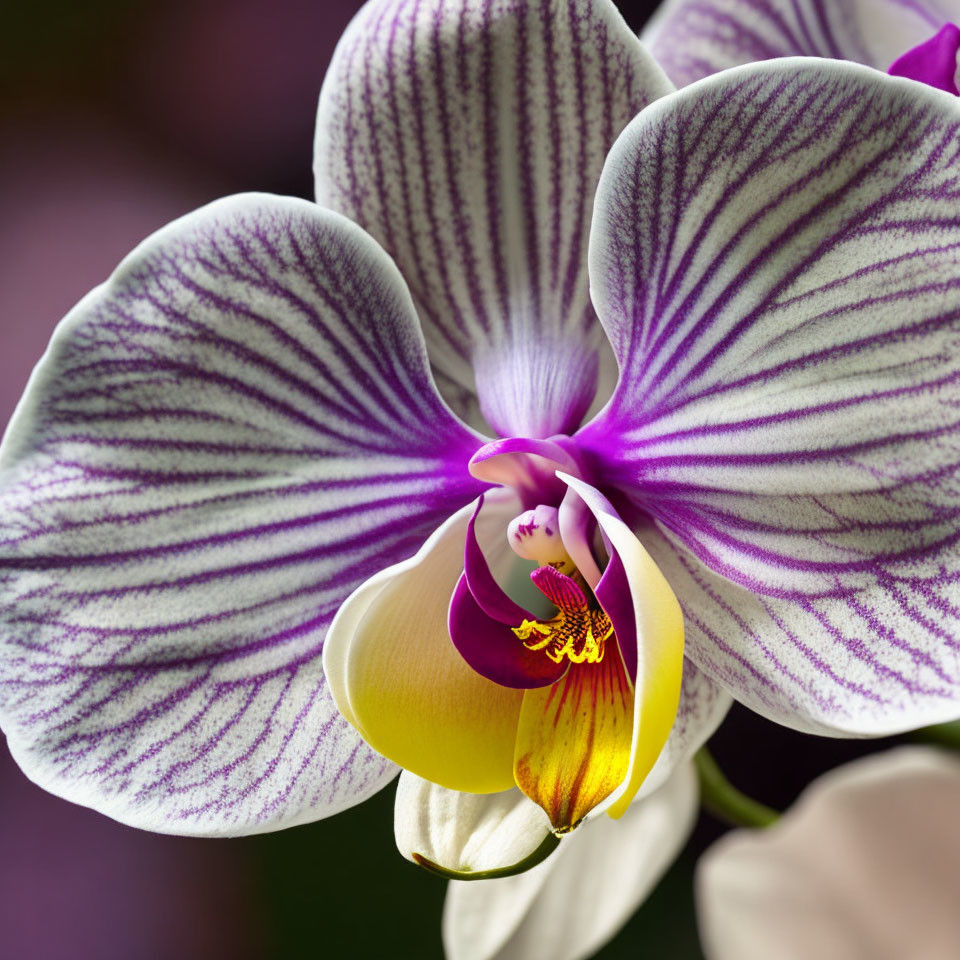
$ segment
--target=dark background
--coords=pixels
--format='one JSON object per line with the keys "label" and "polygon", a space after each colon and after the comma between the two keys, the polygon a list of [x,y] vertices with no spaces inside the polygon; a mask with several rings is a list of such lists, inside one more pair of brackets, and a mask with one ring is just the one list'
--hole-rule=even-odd
{"label": "dark background", "polygon": [[[217,196],[250,189],[310,197],[313,124],[317,94],[337,37],[360,4],[343,0],[170,0],[149,4],[127,0],[94,0],[30,4],[4,1],[0,23],[0,425],[6,421],[57,320],[136,243],[165,222]],[[23,777],[4,750],[0,758],[0,956],[29,960],[115,960],[273,957],[440,958],[440,916],[445,884],[404,861],[395,850],[392,831],[392,787],[362,806],[330,820],[274,834],[232,841],[190,840],[144,834],[46,794]],[[785,807],[816,774],[881,744],[821,740],[785,731],[736,708],[711,746],[733,781],[768,804]],[[696,856],[725,829],[705,815],[684,855],[630,924],[599,956],[698,960],[691,878]],[[640,28],[654,4],[620,3],[630,26]]]}

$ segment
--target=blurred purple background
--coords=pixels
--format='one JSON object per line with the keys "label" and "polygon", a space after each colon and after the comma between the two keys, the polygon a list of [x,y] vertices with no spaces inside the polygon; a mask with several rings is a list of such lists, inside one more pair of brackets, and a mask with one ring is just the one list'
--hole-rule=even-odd
{"label": "blurred purple background", "polygon": [[50,960],[70,957],[103,960],[148,960],[164,958],[253,958],[270,954],[256,875],[242,847],[225,842],[201,842],[153,835],[121,826],[100,815],[53,797],[27,781],[4,751],[0,773],[0,955],[19,960]]}

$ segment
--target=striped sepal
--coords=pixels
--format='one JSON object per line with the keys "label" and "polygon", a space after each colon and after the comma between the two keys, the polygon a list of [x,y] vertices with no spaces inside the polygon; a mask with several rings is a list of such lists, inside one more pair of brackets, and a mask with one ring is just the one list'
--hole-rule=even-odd
{"label": "striped sepal", "polygon": [[667,0],[640,36],[674,82],[680,87],[722,70],[754,61],[799,55],[851,60],[885,71],[899,55],[932,36],[945,22],[960,20],[959,0]]}
{"label": "striped sepal", "polygon": [[429,532],[479,490],[464,468],[477,442],[450,414],[433,388],[412,302],[394,265],[370,237],[341,217],[305,201],[250,195],[223,200],[167,226],[127,258],[108,282],[85,298],[59,327],[5,438],[2,454],[0,588],[3,627],[0,669],[3,726],[13,753],[29,776],[50,790],[128,823],[165,832],[208,834],[255,832],[322,817],[358,802],[385,784],[396,769],[372,752],[335,710],[320,669],[324,632],[343,598],[374,572],[413,553]]}
{"label": "striped sepal", "polygon": [[[610,457],[608,481],[628,490],[679,552],[667,551],[655,536],[647,545],[672,584],[687,614],[687,655],[755,709],[800,728],[877,734],[917,726],[960,713],[960,469],[960,105],[949,95],[847,62],[796,60],[738,68],[663,100],[633,122],[612,153],[598,193],[591,263],[594,300],[624,368],[619,390],[602,418],[585,431],[583,442]],[[610,433],[618,435],[622,450],[611,458]]]}
{"label": "striped sepal", "polygon": [[318,202],[341,211],[369,230],[396,260],[417,301],[433,363],[452,383],[475,384],[486,419],[504,435],[536,437],[574,430],[589,406],[596,386],[599,328],[589,300],[585,257],[593,198],[605,154],[622,128],[642,107],[671,89],[665,75],[636,41],[609,0],[377,0],[366,5],[342,38],[321,95],[316,140],[316,185]]}

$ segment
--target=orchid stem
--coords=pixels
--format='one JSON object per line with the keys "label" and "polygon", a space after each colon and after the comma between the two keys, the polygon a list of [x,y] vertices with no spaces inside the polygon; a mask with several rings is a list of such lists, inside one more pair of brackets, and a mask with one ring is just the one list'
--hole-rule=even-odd
{"label": "orchid stem", "polygon": [[912,732],[910,738],[917,741],[960,750],[960,721],[953,721],[922,728]]}
{"label": "orchid stem", "polygon": [[731,784],[707,749],[703,747],[697,753],[694,759],[699,778],[702,806],[715,817],[735,826],[762,828],[770,826],[778,820],[780,815],[777,811],[757,801],[743,793]]}

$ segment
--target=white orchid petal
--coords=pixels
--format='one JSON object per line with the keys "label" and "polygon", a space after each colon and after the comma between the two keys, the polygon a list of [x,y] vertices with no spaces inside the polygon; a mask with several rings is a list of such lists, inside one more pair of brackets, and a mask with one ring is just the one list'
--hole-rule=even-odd
{"label": "white orchid petal", "polygon": [[514,2],[510,0],[376,0],[365,5],[341,39],[321,95],[317,124],[315,164],[317,201],[343,212],[372,233],[395,258],[415,295],[433,362],[444,375],[440,382],[476,386],[486,419],[505,436],[546,436],[575,429],[595,396],[602,336],[589,300],[585,256],[593,198],[605,155],[625,123],[648,103],[672,89],[659,67],[640,45],[609,0]]}
{"label": "white orchid petal", "polygon": [[409,860],[419,863],[423,859],[448,871],[475,873],[506,869],[521,863],[541,848],[552,836],[549,820],[544,812],[515,787],[504,792],[480,795],[449,790],[404,771],[398,782],[395,807],[395,835],[398,849]]}
{"label": "white orchid petal", "polygon": [[411,554],[442,519],[478,494],[465,465],[478,440],[450,414],[433,387],[412,301],[394,265],[370,237],[340,216],[305,201],[248,194],[217,202],[164,228],[125,259],[108,283],[87,296],[61,324],[8,430],[0,457],[0,584],[3,633],[0,649],[0,707],[10,749],[27,774],[47,789],[134,825],[162,832],[227,835],[273,829],[327,816],[364,799],[394,777],[396,769],[368,748],[334,708],[319,664],[325,631],[342,599],[376,570]]}
{"label": "white orchid petal", "polygon": [[698,792],[696,776],[691,766],[683,765],[656,793],[637,803],[617,822],[605,817],[590,820],[561,842],[558,850],[548,860],[524,874],[508,878],[470,882],[452,881],[448,889],[443,925],[444,943],[449,960],[581,960],[593,954],[618,931],[652,890],[682,848],[696,819]]}
{"label": "white orchid petal", "polygon": [[638,533],[685,608],[687,656],[753,709],[797,729],[860,735],[892,733],[960,715],[960,557],[957,532],[960,515],[960,246],[960,98],[848,62],[794,59],[740,67],[702,81],[651,106],[629,126],[612,151],[598,191],[591,247],[592,293],[621,364],[622,377],[609,406],[577,435],[580,445],[604,464],[605,480],[631,497],[639,516],[653,519],[649,535]]}

